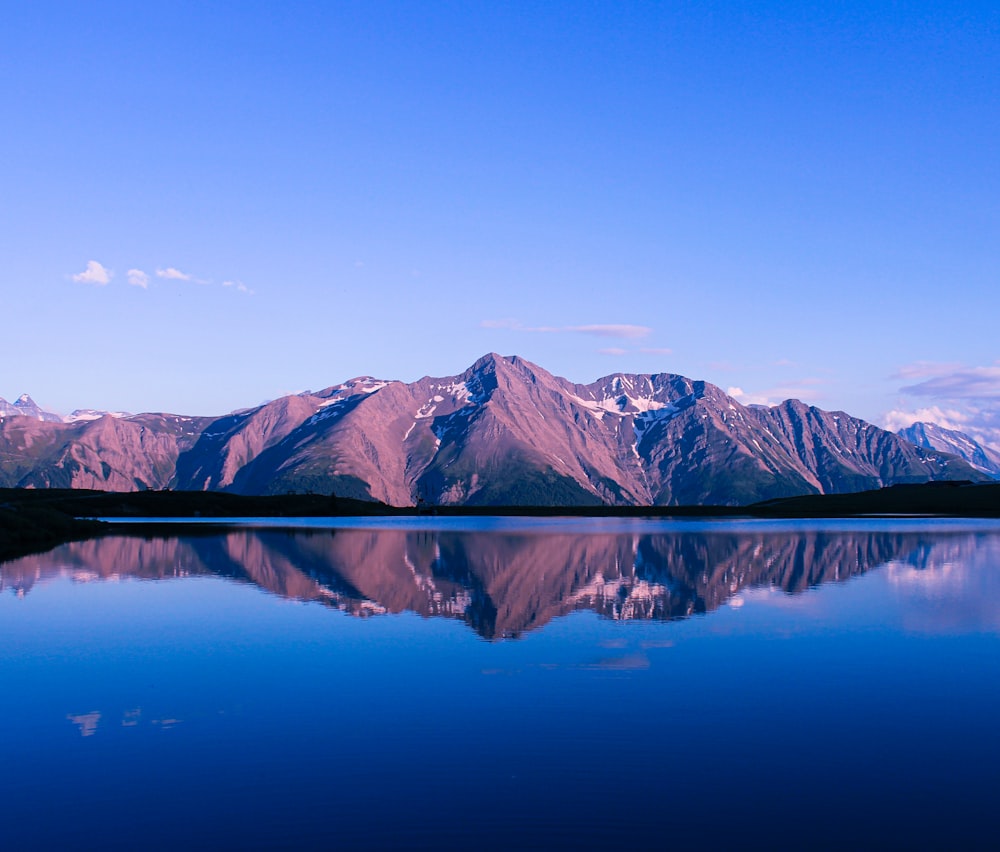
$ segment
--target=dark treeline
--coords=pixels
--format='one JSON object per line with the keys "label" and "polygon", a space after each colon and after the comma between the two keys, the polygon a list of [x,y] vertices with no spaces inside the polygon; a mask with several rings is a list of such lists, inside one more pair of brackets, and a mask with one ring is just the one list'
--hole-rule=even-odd
{"label": "dark treeline", "polygon": [[93,522],[87,518],[202,518],[397,516],[433,515],[442,516],[480,516],[685,518],[702,517],[816,518],[920,515],[950,517],[1000,517],[1000,483],[983,484],[943,482],[895,486],[875,491],[830,495],[807,495],[739,507],[721,506],[573,506],[569,507],[441,506],[392,507],[381,503],[313,494],[292,494],[268,496],[245,496],[222,492],[146,491],[125,493],[63,489],[0,489],[0,559],[46,549],[58,543],[121,529],[112,524]]}

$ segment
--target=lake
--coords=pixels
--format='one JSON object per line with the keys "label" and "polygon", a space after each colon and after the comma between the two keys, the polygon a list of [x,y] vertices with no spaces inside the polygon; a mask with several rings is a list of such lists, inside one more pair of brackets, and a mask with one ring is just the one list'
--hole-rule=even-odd
{"label": "lake", "polygon": [[1000,781],[1000,522],[907,519],[812,522],[411,518],[266,521],[94,539],[0,564],[0,849],[540,848],[726,848],[989,848],[997,844],[993,812]]}

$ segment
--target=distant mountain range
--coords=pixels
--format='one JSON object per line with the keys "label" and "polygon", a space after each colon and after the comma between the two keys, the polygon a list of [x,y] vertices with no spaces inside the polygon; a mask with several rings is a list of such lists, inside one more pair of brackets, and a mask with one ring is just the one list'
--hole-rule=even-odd
{"label": "distant mountain range", "polygon": [[841,412],[827,412],[792,399],[774,407],[744,406],[714,385],[671,374],[614,374],[587,385],[574,384],[522,359],[489,354],[459,375],[407,383],[360,377],[320,391],[293,395],[223,417],[77,412],[65,419],[44,413],[25,395],[13,405],[0,401],[0,487],[73,487],[118,490],[156,489],[223,490],[252,494],[312,491],[402,505],[427,504],[512,505],[635,505],[742,504],[799,494],[851,492],[910,482],[989,479],[987,470],[953,451],[916,443]]}
{"label": "distant mountain range", "polygon": [[10,403],[0,397],[0,418],[16,416],[22,416],[42,421],[53,422],[63,422],[64,418],[56,414],[44,411],[26,394],[22,394],[14,403]]}
{"label": "distant mountain range", "polygon": [[963,432],[946,429],[935,424],[924,422],[917,422],[906,428],[900,430],[896,433],[918,446],[958,456],[978,470],[995,478],[1000,478],[1000,453],[982,445]]}
{"label": "distant mountain range", "polygon": [[22,394],[13,404],[0,397],[0,418],[15,416],[22,416],[46,422],[54,422],[73,423],[79,421],[95,420],[105,416],[110,416],[122,418],[132,416],[124,412],[110,412],[91,409],[78,409],[66,416],[61,415],[41,409],[28,394]]}

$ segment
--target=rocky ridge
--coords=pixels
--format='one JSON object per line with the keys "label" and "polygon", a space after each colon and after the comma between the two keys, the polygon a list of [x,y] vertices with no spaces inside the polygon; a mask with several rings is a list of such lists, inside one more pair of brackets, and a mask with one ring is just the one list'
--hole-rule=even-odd
{"label": "rocky ridge", "polygon": [[897,434],[917,446],[955,455],[962,459],[978,470],[996,479],[1000,479],[1000,453],[980,443],[964,432],[948,429],[932,423],[924,422],[917,422],[908,427],[898,430]]}
{"label": "rocky ridge", "polygon": [[714,385],[671,374],[614,374],[587,385],[572,383],[520,358],[489,354],[458,375],[406,383],[361,377],[318,391],[289,396],[221,418],[196,418],[165,414],[112,416],[58,423],[24,417],[0,418],[0,486],[69,487],[120,490],[173,488],[259,494],[311,491],[405,506],[419,504],[511,505],[738,505],[799,494],[845,493],[910,482],[987,478],[959,457],[916,445],[843,412],[827,412],[792,399],[771,408],[745,407]]}
{"label": "rocky ridge", "polygon": [[47,422],[62,422],[63,418],[56,414],[44,411],[34,402],[28,394],[22,394],[13,404],[0,397],[0,419],[8,417],[21,416],[36,420]]}

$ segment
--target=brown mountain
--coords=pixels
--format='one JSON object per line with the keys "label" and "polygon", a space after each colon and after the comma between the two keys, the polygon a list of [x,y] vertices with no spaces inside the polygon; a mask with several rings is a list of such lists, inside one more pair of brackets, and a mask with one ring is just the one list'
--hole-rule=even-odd
{"label": "brown mountain", "polygon": [[214,418],[196,418],[162,414],[143,414],[125,418],[108,415],[97,419],[67,423],[42,421],[22,416],[0,418],[0,487],[34,487],[85,488],[125,491],[165,488],[176,480],[177,462],[181,455],[192,448],[198,437]]}
{"label": "brown mountain", "polygon": [[548,505],[615,504],[742,504],[797,494],[850,492],[903,483],[953,479],[983,480],[984,476],[959,458],[913,444],[843,412],[828,412],[791,400],[771,408],[745,407],[713,385],[672,374],[641,375],[615,374],[588,385],[574,384],[520,358],[490,354],[459,375],[406,383],[362,377],[318,392],[291,396],[222,418],[184,418],[167,415],[137,415],[66,424],[15,418],[0,419],[0,486],[70,486],[125,490],[141,488],[222,489],[251,494],[309,491],[380,500],[390,504]]}

